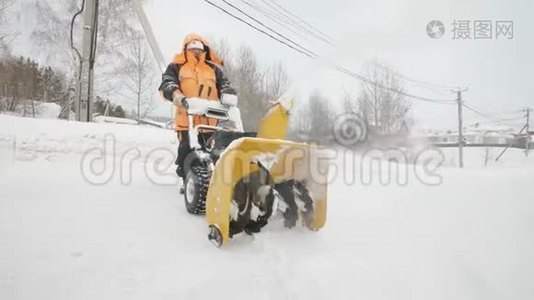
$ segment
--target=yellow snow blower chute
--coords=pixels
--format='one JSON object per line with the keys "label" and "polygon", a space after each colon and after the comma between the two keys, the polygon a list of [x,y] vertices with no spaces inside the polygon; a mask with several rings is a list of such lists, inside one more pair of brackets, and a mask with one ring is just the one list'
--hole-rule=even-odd
{"label": "yellow snow blower chute", "polygon": [[286,227],[293,227],[299,220],[311,230],[319,230],[324,226],[326,219],[327,189],[326,182],[327,171],[324,166],[312,165],[322,162],[316,157],[317,147],[285,140],[289,121],[288,108],[279,102],[274,104],[260,124],[257,137],[241,138],[232,142],[218,160],[212,175],[207,196],[206,215],[210,229],[209,238],[216,246],[221,246],[232,236],[243,231],[250,233],[257,232],[277,208],[283,211]]}
{"label": "yellow snow blower chute", "polygon": [[194,214],[205,214],[209,227],[209,238],[218,248],[238,233],[244,232],[250,234],[259,232],[275,214],[282,214],[285,227],[291,228],[300,224],[312,230],[320,230],[326,223],[328,161],[321,155],[322,151],[317,146],[285,140],[288,128],[291,101],[281,100],[273,103],[266,115],[261,121],[257,133],[244,133],[235,126],[229,128],[224,126],[225,121],[232,120],[231,116],[236,114],[231,105],[226,106],[224,96],[220,103],[198,99],[189,102],[188,113],[191,120],[196,114],[220,119],[219,125],[215,127],[200,125],[189,130],[191,141],[197,140],[198,129],[211,129],[216,131],[210,140],[198,144],[192,143],[193,150],[190,158],[186,159],[185,169],[187,175],[184,182],[184,196],[187,211]]}

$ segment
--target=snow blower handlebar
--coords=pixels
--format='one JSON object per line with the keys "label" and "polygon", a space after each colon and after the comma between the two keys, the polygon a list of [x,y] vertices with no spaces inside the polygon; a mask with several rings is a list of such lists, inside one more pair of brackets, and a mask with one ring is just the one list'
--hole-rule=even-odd
{"label": "snow blower handlebar", "polygon": [[228,114],[229,106],[223,104],[217,101],[210,100],[198,98],[185,98],[182,102],[182,106],[186,109],[189,116],[203,116],[216,119],[223,120],[228,120]]}
{"label": "snow blower handlebar", "polygon": [[[231,95],[223,95],[220,102],[216,101],[193,97],[191,98],[184,98],[182,101],[182,106],[186,109],[189,120],[189,130],[207,129],[212,130],[237,131],[242,132],[243,130],[241,118],[239,110],[236,105],[237,103],[237,96]],[[194,116],[201,116],[225,122],[231,122],[233,129],[230,129],[224,126],[213,126],[200,124],[195,127],[193,122]]]}

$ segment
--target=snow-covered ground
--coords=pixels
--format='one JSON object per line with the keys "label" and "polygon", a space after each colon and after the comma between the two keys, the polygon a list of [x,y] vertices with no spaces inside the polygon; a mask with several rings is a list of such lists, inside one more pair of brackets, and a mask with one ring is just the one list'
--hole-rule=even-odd
{"label": "snow-covered ground", "polygon": [[[493,163],[486,168],[477,165],[463,170],[450,167],[439,168],[436,172],[441,178],[441,185],[430,185],[410,167],[408,185],[371,183],[367,184],[357,179],[350,185],[340,176],[329,188],[328,224],[320,233],[301,229],[286,231],[275,221],[255,237],[239,236],[222,249],[215,248],[206,238],[206,221],[202,218],[188,215],[167,164],[171,166],[176,145],[174,132],[157,128],[112,124],[90,124],[53,120],[41,120],[0,115],[0,299],[368,299],[534,299],[534,196],[531,185],[534,177],[534,154],[527,160],[519,150],[510,150],[502,163]],[[98,154],[105,144],[108,159],[105,164],[114,171],[91,169],[82,163],[84,153]],[[356,170],[378,171],[372,167],[364,167],[356,162]],[[342,170],[347,162],[339,157],[336,168]]]}

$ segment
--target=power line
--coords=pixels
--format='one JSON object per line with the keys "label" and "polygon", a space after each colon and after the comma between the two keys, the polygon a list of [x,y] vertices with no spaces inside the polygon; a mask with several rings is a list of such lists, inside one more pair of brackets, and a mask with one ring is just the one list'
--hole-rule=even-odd
{"label": "power line", "polygon": [[276,1],[275,0],[271,0],[272,4],[273,3],[281,9],[286,12],[300,21],[305,25],[312,29],[319,34],[328,39],[331,41],[333,41],[333,39],[328,35],[324,33],[315,27],[311,24],[307,22],[301,18],[294,14],[290,11],[286,9],[280,4]]}
{"label": "power line", "polygon": [[[309,33],[308,28],[311,28],[328,39],[332,40],[332,38],[322,32],[312,25],[296,15],[286,9],[275,0],[269,0],[274,4],[288,14],[293,17],[300,21],[302,24],[298,24],[295,20],[293,20],[287,15],[279,11],[274,7],[268,3],[264,0],[260,0],[266,4],[280,15],[296,24],[305,31]],[[397,71],[387,68],[380,64],[376,65],[382,68],[390,70],[394,73],[399,77],[406,80],[416,84],[420,86],[433,91],[441,95],[445,94],[435,89],[435,87],[448,90],[456,88],[457,87],[438,84],[416,79],[407,76]],[[304,23],[307,27],[301,27]],[[247,3],[250,5],[247,1],[240,0]],[[334,46],[336,45],[329,43]]]}
{"label": "power line", "polygon": [[496,119],[475,109],[471,107],[464,102],[463,105],[465,107],[469,110],[487,119],[492,120],[496,120]]}
{"label": "power line", "polygon": [[450,86],[439,84],[433,83],[426,81],[413,78],[403,74],[397,71],[387,67],[379,63],[376,63],[377,66],[383,69],[390,70],[394,73],[399,77],[413,83],[423,86],[430,88],[428,89],[436,88],[440,88],[446,90],[457,89],[457,87],[455,86]]}
{"label": "power line", "polygon": [[[424,97],[417,96],[394,88],[386,86],[380,83],[374,81],[356,73],[336,64],[325,60],[328,64],[332,66],[337,70],[343,73],[352,77],[360,80],[367,83],[372,84],[383,89],[388,90],[413,99],[434,103],[439,104],[453,104],[457,103],[453,100],[447,99],[439,99]],[[203,0],[213,6],[217,8],[235,19],[244,23],[250,27],[264,34],[278,42],[310,58],[315,59],[321,59],[315,53],[301,46],[305,51],[300,50],[289,44],[277,38],[263,30],[253,25],[223,8],[212,2],[208,0]],[[271,27],[266,26],[269,30],[274,31]]]}
{"label": "power line", "polygon": [[524,124],[517,123],[517,124],[508,123],[498,122],[492,120],[489,120],[485,121],[481,121],[468,123],[470,124],[466,126],[472,127],[476,127],[478,125],[487,125],[494,124],[501,125],[505,125],[514,127],[523,126]]}
{"label": "power line", "polygon": [[277,38],[263,30],[253,25],[239,17],[234,15],[223,8],[212,2],[208,0],[203,0],[207,3],[217,8],[232,17],[244,23],[250,27],[268,36],[278,42],[285,45],[298,52],[306,56],[312,58],[316,58],[309,54]]}
{"label": "power line", "polygon": [[500,111],[497,113],[495,113],[502,116],[509,115],[515,115],[524,113],[524,110],[514,110],[512,111]]}
{"label": "power line", "polygon": [[270,20],[281,26],[285,29],[295,34],[309,42],[311,42],[310,38],[297,31],[296,32],[293,28],[286,26],[288,25],[287,21],[283,20],[282,20],[277,16],[276,16],[271,12],[259,6],[256,6],[245,0],[239,0],[256,11],[265,16]]}
{"label": "power line", "polygon": [[309,29],[293,19],[292,19],[275,7],[266,1],[264,0],[260,0],[264,3],[272,10],[283,18],[289,21],[291,25],[292,25],[296,28],[328,44],[333,45],[333,43],[329,40],[314,32]]}
{"label": "power line", "polygon": [[523,117],[518,117],[514,118],[500,119],[498,120],[507,121],[512,121],[521,120],[525,118]]}
{"label": "power line", "polygon": [[[505,119],[501,119],[493,117],[487,114],[481,112],[475,109],[468,105],[464,102],[463,105],[464,107],[478,115],[483,117],[493,122],[494,123],[501,124],[514,127],[519,125],[515,124],[507,123],[508,121],[512,121],[517,120],[520,118]],[[522,116],[521,119],[523,118]]]}
{"label": "power line", "polygon": [[433,92],[442,96],[448,97],[449,94],[439,90],[436,88],[442,88],[440,89],[451,91],[449,90],[455,89],[455,87],[436,84],[420,80],[414,79],[403,74],[395,70],[380,63],[375,61],[374,65],[386,71],[390,71],[391,72],[398,77],[405,80],[410,84],[410,83],[414,86],[432,91]]}
{"label": "power line", "polygon": [[[449,90],[456,87],[437,84],[415,79],[409,77],[401,73],[386,67],[382,65],[377,63],[377,66],[383,69],[386,69],[391,71],[399,77],[411,82],[415,83],[426,88],[435,92],[441,95],[445,94],[433,88],[436,87]],[[453,104],[452,100],[433,99],[424,97],[420,97],[409,94],[405,94],[405,96],[416,99],[438,103],[449,104]],[[307,25],[313,28],[313,26],[292,13],[288,11],[279,5],[275,0],[270,1],[294,17],[298,19]],[[347,75],[352,75],[350,73],[355,74],[349,70],[348,74],[346,69],[342,68],[342,72],[346,73]],[[356,76],[356,78],[366,81],[363,76]],[[272,6],[265,2],[265,0],[261,0],[272,8]],[[404,94],[401,92],[396,90],[397,93]],[[289,17],[285,16],[286,18],[290,19]]]}
{"label": "power line", "polygon": [[225,3],[247,17],[263,27],[268,30],[285,40],[299,48],[303,51],[307,52],[311,55],[315,57],[317,57],[317,55],[311,51],[304,48],[292,40],[288,38],[274,30],[255,18],[251,16],[238,7],[232,4],[225,0],[221,0]]}
{"label": "power line", "polygon": [[376,85],[376,86],[399,94],[413,99],[434,103],[439,104],[455,104],[455,100],[450,100],[430,98],[417,96],[412,94],[389,87],[377,82],[371,80],[363,76],[353,72],[343,67],[334,65],[336,69],[348,75],[370,84]]}

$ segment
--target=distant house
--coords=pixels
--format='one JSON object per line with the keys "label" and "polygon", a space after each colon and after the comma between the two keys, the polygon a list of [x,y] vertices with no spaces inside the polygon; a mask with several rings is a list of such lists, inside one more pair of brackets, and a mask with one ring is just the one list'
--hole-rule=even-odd
{"label": "distant house", "polygon": [[[517,144],[518,140],[514,133],[514,129],[509,127],[499,126],[484,127],[476,125],[464,128],[463,132],[464,142],[467,144],[490,144],[494,145],[498,144],[500,145]],[[426,133],[426,138],[430,143],[439,144],[456,144],[458,141],[458,130],[435,130],[437,131],[428,130]]]}

